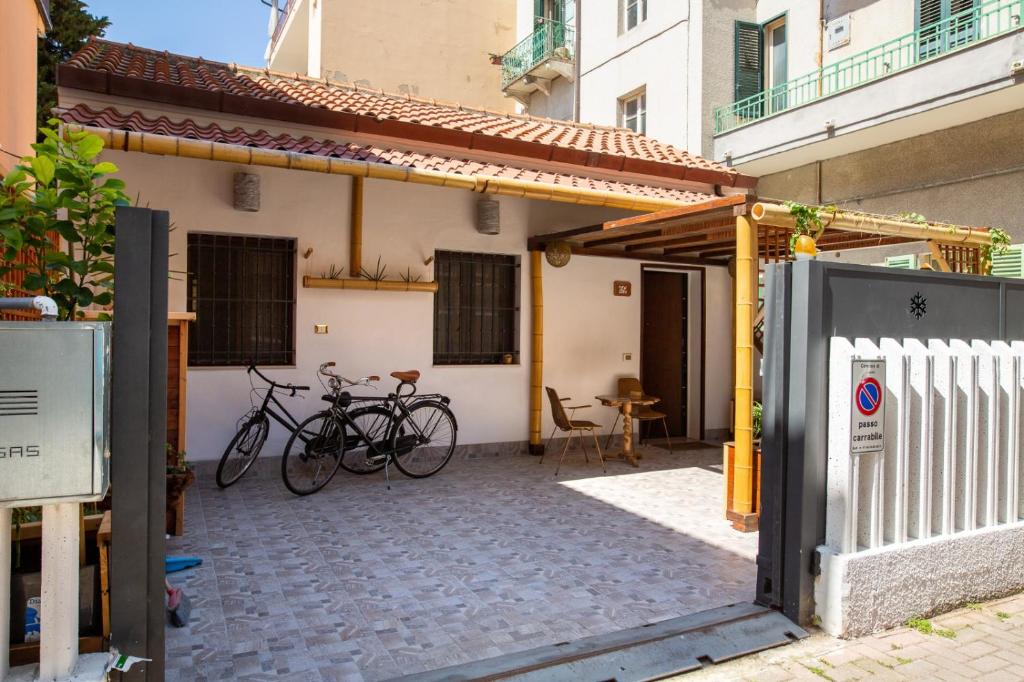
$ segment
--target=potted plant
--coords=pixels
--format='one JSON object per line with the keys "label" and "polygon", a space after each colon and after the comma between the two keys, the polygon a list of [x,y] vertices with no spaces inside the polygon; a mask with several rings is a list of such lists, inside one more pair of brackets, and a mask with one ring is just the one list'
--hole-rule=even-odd
{"label": "potted plant", "polygon": [[183,521],[185,492],[196,479],[192,465],[186,461],[187,455],[185,451],[176,451],[171,444],[167,444],[166,495],[166,523],[167,533],[180,536],[183,532]]}
{"label": "potted plant", "polygon": [[730,441],[723,444],[723,467],[725,512],[726,518],[732,522],[734,529],[745,531],[753,531],[758,529],[758,520],[760,509],[760,484],[762,423],[763,407],[761,403],[754,401],[752,408],[753,445],[752,460],[752,476],[753,480],[752,501],[752,514],[741,514],[735,511],[734,502],[735,442]]}

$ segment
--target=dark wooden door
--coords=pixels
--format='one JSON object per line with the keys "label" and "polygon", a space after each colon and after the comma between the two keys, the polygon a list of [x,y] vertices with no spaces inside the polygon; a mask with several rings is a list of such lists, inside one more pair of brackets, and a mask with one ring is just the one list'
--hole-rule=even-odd
{"label": "dark wooden door", "polygon": [[[685,437],[687,433],[687,346],[688,276],[685,272],[643,271],[642,285],[641,381],[646,392],[662,399],[653,409],[666,413],[669,432],[672,436]],[[659,424],[652,424],[644,428],[650,428],[652,437],[662,436]]]}

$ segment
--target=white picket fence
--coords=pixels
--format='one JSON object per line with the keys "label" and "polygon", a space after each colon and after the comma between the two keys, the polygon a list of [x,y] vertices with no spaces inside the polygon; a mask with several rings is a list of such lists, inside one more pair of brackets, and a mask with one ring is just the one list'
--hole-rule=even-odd
{"label": "white picket fence", "polygon": [[[829,431],[826,545],[834,554],[845,555],[1024,520],[1021,493],[1024,477],[1022,454],[1024,342],[880,339],[880,343],[834,337],[831,341],[829,388]],[[850,455],[851,417],[853,410],[852,362],[856,359],[885,359],[884,413],[885,431],[883,452]]]}

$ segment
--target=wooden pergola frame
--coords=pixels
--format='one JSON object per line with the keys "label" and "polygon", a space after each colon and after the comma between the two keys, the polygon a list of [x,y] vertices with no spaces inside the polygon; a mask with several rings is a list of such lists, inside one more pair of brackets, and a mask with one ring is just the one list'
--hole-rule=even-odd
{"label": "wooden pergola frame", "polygon": [[[734,195],[578,228],[532,237],[528,243],[532,257],[535,314],[540,306],[535,296],[540,292],[540,252],[552,243],[565,242],[575,255],[611,257],[690,265],[725,266],[735,262],[735,329],[734,426],[735,438],[734,501],[727,515],[737,528],[756,529],[757,519],[754,512],[753,429],[754,326],[758,311],[759,263],[776,262],[790,258],[789,241],[797,222],[789,207],[778,201],[758,201],[745,195]],[[905,218],[818,207],[825,229],[816,242],[820,252],[926,242],[937,270],[979,274],[983,271],[982,249],[993,245],[988,228],[911,221]],[[542,360],[534,363],[531,379],[531,411],[530,438],[531,450],[542,448],[540,425]],[[535,357],[542,346],[542,321],[534,314],[533,342]]]}

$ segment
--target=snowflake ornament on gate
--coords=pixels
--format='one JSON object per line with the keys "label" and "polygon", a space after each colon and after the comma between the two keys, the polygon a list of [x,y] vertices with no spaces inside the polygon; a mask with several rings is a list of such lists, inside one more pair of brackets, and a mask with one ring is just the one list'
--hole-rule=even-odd
{"label": "snowflake ornament on gate", "polygon": [[911,298],[910,305],[910,312],[916,319],[920,320],[927,312],[927,299],[918,292]]}

